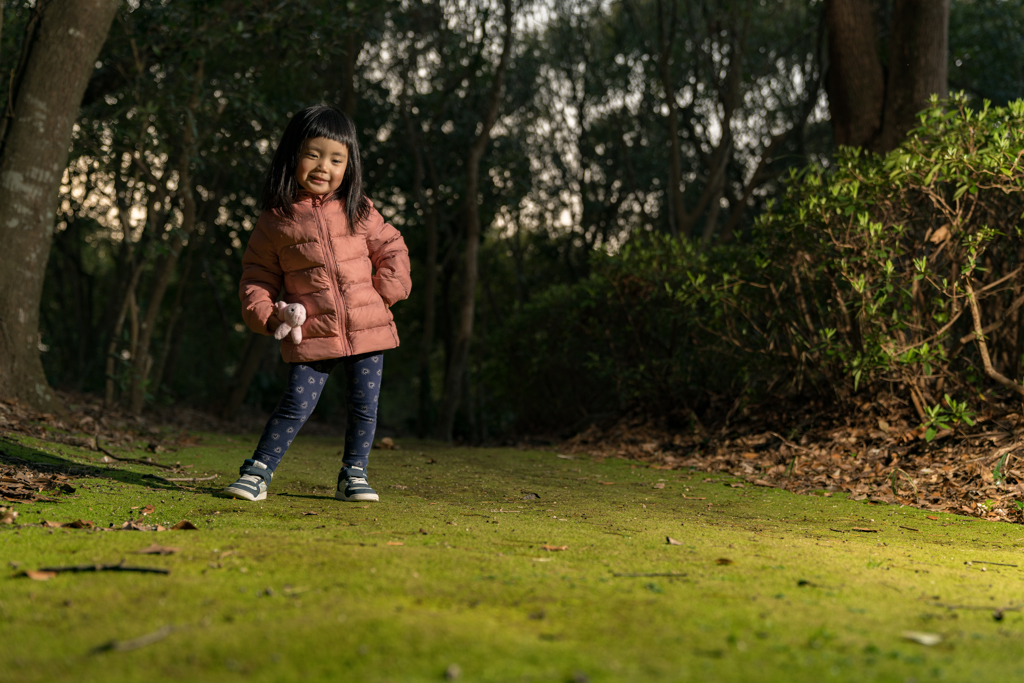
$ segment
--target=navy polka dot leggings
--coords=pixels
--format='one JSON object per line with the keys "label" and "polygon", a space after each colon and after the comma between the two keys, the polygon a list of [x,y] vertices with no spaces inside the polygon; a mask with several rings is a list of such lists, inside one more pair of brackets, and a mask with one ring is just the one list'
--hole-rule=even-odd
{"label": "navy polka dot leggings", "polygon": [[343,465],[367,468],[376,425],[376,417],[383,365],[383,355],[378,352],[308,363],[292,363],[287,388],[266,426],[255,450],[253,459],[265,464],[271,472],[275,470],[297,434],[314,409],[332,370],[339,364],[343,365],[346,381],[346,397],[347,419]]}

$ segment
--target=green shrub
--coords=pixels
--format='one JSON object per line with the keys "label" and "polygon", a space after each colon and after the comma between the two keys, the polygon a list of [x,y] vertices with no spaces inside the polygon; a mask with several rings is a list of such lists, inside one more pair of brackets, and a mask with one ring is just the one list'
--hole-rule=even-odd
{"label": "green shrub", "polygon": [[591,276],[579,284],[553,288],[518,312],[495,341],[506,350],[509,389],[502,395],[525,425],[566,428],[597,413],[639,408],[658,413],[732,406],[741,392],[783,392],[796,396],[828,392],[842,400],[858,392],[891,391],[913,405],[930,432],[968,421],[980,393],[998,386],[1022,394],[1024,274],[1024,192],[1024,102],[972,112],[961,95],[921,113],[921,125],[898,149],[883,157],[844,148],[829,170],[813,167],[791,174],[780,199],[758,219],[749,243],[702,250],[691,244],[653,235],[638,236],[617,255],[596,257]]}
{"label": "green shrub", "polygon": [[[501,348],[502,362],[491,382],[498,399],[516,415],[519,428],[571,431],[595,419],[637,408],[653,414],[686,414],[715,400],[739,393],[748,381],[748,350],[726,341],[724,335],[708,332],[723,315],[706,283],[709,277],[736,270],[744,251],[725,247],[706,254],[690,243],[650,234],[632,240],[616,256],[595,255],[589,277],[575,284],[552,287],[523,307],[491,340],[492,347]],[[720,323],[742,336],[743,324],[731,320]]]}
{"label": "green shrub", "polygon": [[1022,345],[1020,306],[1024,303],[1021,218],[1024,213],[1024,102],[974,112],[960,95],[941,107],[938,102],[920,115],[922,124],[899,148],[883,157],[842,149],[832,170],[807,169],[791,177],[779,206],[759,218],[754,249],[764,268],[750,274],[740,292],[720,305],[741,310],[760,303],[770,311],[764,319],[767,347],[789,353],[798,372],[816,373],[841,397],[863,388],[893,390],[914,405],[923,420],[939,404],[954,409],[944,394],[969,395],[998,384],[1024,395],[1020,384]]}

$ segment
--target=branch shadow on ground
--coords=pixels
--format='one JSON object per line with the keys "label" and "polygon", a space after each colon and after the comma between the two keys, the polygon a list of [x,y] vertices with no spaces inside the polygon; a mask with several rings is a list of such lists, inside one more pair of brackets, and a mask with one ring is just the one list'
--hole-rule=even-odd
{"label": "branch shadow on ground", "polygon": [[40,472],[55,472],[71,477],[94,478],[108,479],[129,485],[153,489],[169,490],[181,490],[179,486],[163,480],[156,475],[141,473],[109,465],[101,466],[80,463],[59,455],[22,444],[5,437],[0,443],[0,463],[17,467],[23,467]]}

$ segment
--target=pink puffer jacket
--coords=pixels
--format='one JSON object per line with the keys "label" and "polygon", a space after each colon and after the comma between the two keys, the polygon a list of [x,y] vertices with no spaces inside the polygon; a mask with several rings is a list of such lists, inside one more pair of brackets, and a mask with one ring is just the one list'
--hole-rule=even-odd
{"label": "pink puffer jacket", "polygon": [[352,230],[341,202],[307,194],[293,205],[294,216],[288,219],[278,210],[262,212],[244,254],[239,294],[246,324],[256,333],[271,334],[281,324],[272,307],[283,289],[286,303],[301,303],[308,311],[299,345],[285,339],[280,347],[285,362],[309,362],[395,348],[400,342],[389,306],[409,296],[411,285],[409,253],[401,234],[372,208],[369,217]]}

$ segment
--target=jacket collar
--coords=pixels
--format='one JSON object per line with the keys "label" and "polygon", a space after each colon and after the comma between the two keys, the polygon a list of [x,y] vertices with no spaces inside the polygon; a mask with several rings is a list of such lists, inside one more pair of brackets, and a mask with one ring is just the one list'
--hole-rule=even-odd
{"label": "jacket collar", "polygon": [[309,201],[313,207],[320,207],[332,199],[330,195],[318,195],[310,192],[304,189],[300,189],[296,194],[295,203],[302,203]]}

